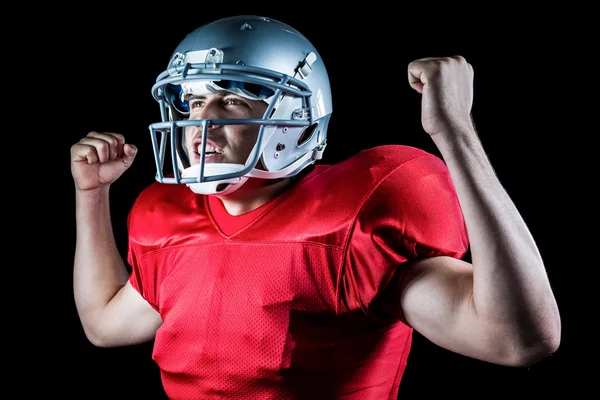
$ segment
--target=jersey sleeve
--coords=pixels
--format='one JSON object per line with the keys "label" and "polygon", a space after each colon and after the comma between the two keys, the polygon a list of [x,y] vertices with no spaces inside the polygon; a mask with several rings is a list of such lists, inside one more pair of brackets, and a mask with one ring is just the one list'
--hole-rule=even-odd
{"label": "jersey sleeve", "polygon": [[152,307],[158,311],[158,303],[156,283],[157,281],[157,274],[156,265],[148,265],[148,260],[144,261],[145,259],[144,255],[153,249],[145,243],[149,235],[149,232],[153,232],[151,218],[147,215],[152,213],[152,206],[148,206],[148,202],[153,202],[153,196],[146,188],[138,197],[129,213],[127,222],[128,236],[127,261],[131,269],[128,280],[131,285]]}
{"label": "jersey sleeve", "polygon": [[[158,311],[158,306],[156,296],[156,291],[152,284],[155,280],[150,276],[145,276],[145,271],[143,266],[140,262],[139,247],[132,236],[130,236],[127,254],[127,260],[131,270],[128,279],[132,287],[139,292],[142,297],[156,310]],[[131,225],[131,215],[129,221],[129,225]]]}
{"label": "jersey sleeve", "polygon": [[[358,215],[348,246],[343,281],[346,306],[350,309],[359,309],[371,316],[381,316],[377,309],[377,298],[397,274],[402,274],[411,261],[425,257],[444,256],[463,258],[468,249],[468,239],[464,219],[450,174],[444,162],[433,154],[425,153],[395,167],[387,176],[383,177],[369,195]],[[393,316],[403,320],[400,310],[393,309]]]}

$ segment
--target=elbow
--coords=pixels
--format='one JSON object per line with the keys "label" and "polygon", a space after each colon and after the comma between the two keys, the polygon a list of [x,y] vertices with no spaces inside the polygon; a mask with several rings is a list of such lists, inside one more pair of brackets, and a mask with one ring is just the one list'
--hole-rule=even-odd
{"label": "elbow", "polygon": [[86,335],[87,338],[90,343],[96,347],[105,348],[113,347],[113,346],[109,344],[109,342],[105,340],[101,337],[97,336]]}
{"label": "elbow", "polygon": [[541,329],[530,330],[527,335],[523,335],[516,342],[520,344],[515,346],[511,359],[510,364],[519,367],[530,367],[543,361],[558,351],[561,343],[561,327],[559,318],[557,317]]}
{"label": "elbow", "polygon": [[114,347],[116,346],[114,338],[108,332],[104,326],[96,319],[82,317],[81,320],[83,331],[88,341],[94,346],[103,348]]}
{"label": "elbow", "polygon": [[512,364],[517,367],[531,367],[545,360],[556,352],[560,345],[560,333],[543,338],[541,338],[537,341],[522,347],[514,356]]}
{"label": "elbow", "polygon": [[106,336],[102,334],[99,330],[89,326],[83,326],[84,333],[88,341],[94,346],[103,348],[114,347],[110,343]]}

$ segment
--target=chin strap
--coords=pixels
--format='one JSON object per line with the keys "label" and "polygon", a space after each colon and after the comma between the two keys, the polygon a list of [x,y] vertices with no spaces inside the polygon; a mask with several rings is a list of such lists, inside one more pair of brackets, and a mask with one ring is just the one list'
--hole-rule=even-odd
{"label": "chin strap", "polygon": [[[307,153],[288,166],[278,171],[266,171],[254,168],[245,176],[230,178],[208,182],[194,183],[185,184],[195,193],[209,195],[218,194],[223,195],[231,193],[241,187],[246,182],[249,177],[264,179],[278,179],[296,175],[300,171],[308,165],[321,158],[327,144],[323,144],[311,152]],[[241,164],[225,163],[206,163],[204,169],[204,177],[233,173],[241,171],[245,166]],[[182,178],[188,178],[199,177],[200,173],[200,165],[196,164],[182,171]]]}
{"label": "chin strap", "polygon": [[[207,182],[191,183],[186,184],[194,193],[207,195],[220,194],[228,194],[234,191],[247,181],[248,177],[244,176],[242,177],[236,177],[220,180]],[[204,173],[206,177],[231,173],[237,172],[243,169],[244,165],[240,164],[222,163],[206,163],[204,169]],[[200,171],[200,165],[196,164],[182,171],[182,178],[188,178],[199,177]]]}

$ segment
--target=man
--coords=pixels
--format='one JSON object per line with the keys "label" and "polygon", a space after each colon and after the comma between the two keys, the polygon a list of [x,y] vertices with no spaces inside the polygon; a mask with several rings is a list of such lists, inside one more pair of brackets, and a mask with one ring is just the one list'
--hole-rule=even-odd
{"label": "man", "polygon": [[[395,399],[409,353],[413,328],[437,345],[466,356],[506,366],[531,366],[556,351],[560,342],[560,317],[540,254],[521,216],[494,173],[471,120],[473,69],[462,56],[418,59],[408,64],[408,84],[422,95],[422,124],[444,159],[409,146],[391,145],[367,149],[335,165],[317,164],[325,148],[332,103],[328,75],[319,53],[300,32],[281,22],[257,16],[235,16],[200,26],[181,42],[153,88],[163,121],[151,125],[158,180],[139,195],[129,215],[128,270],[116,247],[110,219],[109,188],[133,163],[138,149],[118,133],[91,132],[71,147],[71,163],[76,192],[77,241],[74,270],[74,292],[78,312],[88,339],[97,346],[125,346],[155,339],[153,357],[160,369],[166,394],[173,399],[318,398]],[[470,249],[472,262],[462,259]]]}

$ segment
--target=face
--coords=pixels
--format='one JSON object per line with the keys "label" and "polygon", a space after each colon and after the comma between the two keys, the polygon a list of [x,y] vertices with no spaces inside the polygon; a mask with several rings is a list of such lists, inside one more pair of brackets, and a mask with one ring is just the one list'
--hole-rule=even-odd
{"label": "face", "polygon": [[[205,163],[226,163],[245,164],[256,141],[260,127],[260,125],[216,125],[208,128],[208,137],[206,146]],[[190,109],[189,120],[220,119],[235,119],[262,118],[268,104],[260,100],[250,100],[227,91],[222,91],[199,96],[191,95],[187,98]],[[202,145],[202,126],[194,126],[185,128],[185,142],[191,165],[199,164]]]}

